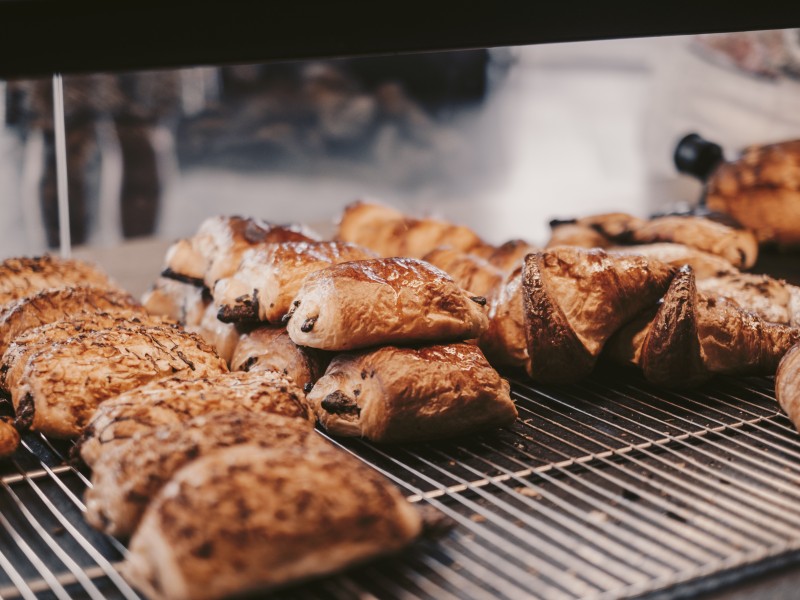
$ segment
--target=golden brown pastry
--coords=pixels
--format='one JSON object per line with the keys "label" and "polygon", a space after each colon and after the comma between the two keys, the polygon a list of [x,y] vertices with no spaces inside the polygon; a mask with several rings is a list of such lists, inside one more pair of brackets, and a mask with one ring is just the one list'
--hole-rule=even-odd
{"label": "golden brown pastry", "polygon": [[635,216],[625,213],[615,212],[589,216],[575,220],[576,224],[582,226],[591,228],[606,238],[617,243],[630,243],[633,232],[645,225],[647,221]]}
{"label": "golden brown pastry", "polygon": [[121,444],[103,453],[93,466],[92,485],[86,492],[86,519],[92,525],[110,535],[126,538],[134,532],[147,506],[155,495],[177,470],[190,462],[221,448],[244,444],[249,444],[263,448],[293,446],[299,449],[311,449],[330,446],[328,442],[316,432],[309,421],[272,414],[233,412],[214,412],[182,422],[164,425],[155,429],[137,433],[125,444]]}
{"label": "golden brown pastry", "polygon": [[212,289],[217,279],[230,276],[237,268],[243,253],[248,249],[265,244],[293,241],[312,241],[317,238],[311,233],[299,227],[291,226],[286,227],[274,225],[259,219],[236,217],[216,216],[205,220],[192,238],[180,240],[168,249],[163,275],[187,283]]}
{"label": "golden brown pastry", "polygon": [[17,426],[26,429],[32,429],[57,438],[73,438],[79,435],[99,404],[106,399],[154,380],[170,377],[192,378],[227,372],[227,367],[214,351],[197,336],[168,326],[125,326],[80,334],[58,343],[30,357],[15,387],[10,389],[17,416]]}
{"label": "golden brown pastry", "polygon": [[208,305],[212,303],[211,295],[203,288],[165,277],[159,277],[142,299],[142,305],[149,314],[167,317],[189,327],[200,325]]}
{"label": "golden brown pastry", "polygon": [[784,245],[800,245],[800,139],[771,145],[748,147],[738,160],[720,165],[712,174],[707,183],[706,203],[710,210],[726,213],[753,232],[760,242],[774,242]]}
{"label": "golden brown pastry", "polygon": [[449,247],[440,247],[425,255],[423,260],[442,270],[452,277],[459,286],[475,295],[491,299],[501,286],[505,277],[504,272],[480,257],[462,252]]}
{"label": "golden brown pastry", "polygon": [[294,300],[287,328],[291,339],[299,345],[328,350],[347,350],[383,344],[462,340],[477,337],[487,328],[486,299],[464,291],[444,272],[420,260],[408,258],[383,258],[339,264],[311,274],[305,279]]}
{"label": "golden brown pastry", "polygon": [[540,250],[536,247],[523,240],[515,239],[507,242],[497,247],[487,246],[488,252],[478,254],[492,265],[507,274],[520,267],[526,255]]}
{"label": "golden brown pastry", "polygon": [[96,312],[122,312],[126,313],[137,312],[144,314],[144,310],[129,294],[119,291],[81,286],[83,287],[51,288],[20,299],[6,306],[0,314],[0,353],[4,353],[15,338],[29,329],[82,314]]}
{"label": "golden brown pastry", "polygon": [[749,231],[735,228],[701,217],[687,216],[667,216],[652,219],[636,229],[632,232],[630,241],[641,244],[664,242],[681,243],[721,257],[737,268],[749,268],[754,265],[758,254],[758,244],[754,235]]}
{"label": "golden brown pastry", "polygon": [[395,209],[382,205],[358,201],[346,207],[339,224],[338,239],[365,247],[383,257],[407,257],[420,258],[440,246],[448,246],[464,252],[469,252],[474,248],[484,245],[483,241],[470,229],[434,219],[417,219],[408,217]]}
{"label": "golden brown pastry", "polygon": [[792,347],[785,355],[779,364],[775,379],[775,391],[777,400],[796,428],[800,431],[800,344]]}
{"label": "golden brown pastry", "polygon": [[563,246],[526,257],[522,280],[523,303],[526,322],[529,360],[526,370],[534,380],[546,382],[564,382],[573,381],[590,373],[605,343],[618,329],[660,298],[667,290],[675,272],[673,268],[657,261],[651,261],[639,256],[612,256],[600,249],[589,250]]}
{"label": "golden brown pastry", "polygon": [[518,414],[509,394],[509,385],[489,364],[478,347],[470,344],[457,343],[413,348],[386,346],[370,351],[341,354],[334,357],[324,376],[316,383],[307,398],[312,405],[320,422],[331,434],[347,436],[359,436],[378,442],[404,442],[445,438],[511,424]]}
{"label": "golden brown pastry", "polygon": [[7,417],[0,417],[0,460],[13,455],[16,451],[20,443],[20,437],[18,432],[14,426],[11,418]]}
{"label": "golden brown pastry", "polygon": [[337,449],[309,452],[302,449],[282,448],[263,449],[253,445],[241,445],[212,452],[181,468],[150,505],[130,543],[130,555],[121,570],[129,582],[153,600],[209,600],[273,587],[332,572],[371,558],[402,549],[422,532],[422,520],[418,512],[388,481],[356,458]]}
{"label": "golden brown pastry", "polygon": [[96,410],[78,445],[81,457],[91,468],[101,454],[129,441],[135,434],[168,424],[182,423],[194,417],[214,412],[249,412],[277,414],[314,423],[315,418],[298,386],[277,372],[262,372],[254,373],[236,372],[193,379],[173,378],[155,381],[107,400]]}
{"label": "golden brown pastry", "polygon": [[696,292],[693,272],[687,267],[676,277],[653,318],[642,317],[620,331],[608,345],[611,356],[617,360],[640,366],[649,382],[670,387],[687,387],[701,382],[716,374],[749,375],[773,375],[782,357],[800,338],[800,328],[766,321],[727,298],[712,296]]}
{"label": "golden brown pastry", "polygon": [[311,348],[299,346],[292,341],[286,329],[282,327],[259,327],[241,335],[230,364],[231,370],[255,373],[266,371],[275,371],[283,374],[303,389],[312,384],[323,374],[331,358],[329,353]]}
{"label": "golden brown pastry", "polygon": [[271,244],[262,248],[245,251],[237,271],[227,278],[220,279],[214,287],[214,302],[218,309],[218,318],[225,322],[261,322],[278,323],[289,310],[293,299],[306,276],[311,273],[339,263],[370,258],[374,256],[370,251],[355,245],[338,242],[289,242],[278,244]]}
{"label": "golden brown pastry", "polygon": [[525,368],[529,361],[526,324],[523,305],[522,290],[522,265],[508,276],[491,301],[489,313],[489,324],[487,330],[480,336],[479,345],[492,365]]}
{"label": "golden brown pastry", "polygon": [[800,313],[796,312],[795,300],[798,296],[798,289],[782,280],[778,280],[765,275],[761,275],[745,273],[729,273],[710,278],[698,279],[697,287],[700,292],[708,296],[715,296],[725,298],[732,301],[743,309],[751,312],[767,321],[797,326],[800,325]]}
{"label": "golden brown pastry", "polygon": [[687,265],[691,266],[698,279],[713,277],[725,274],[735,274],[740,272],[731,263],[719,256],[682,244],[666,243],[642,244],[630,246],[612,246],[606,249],[614,255],[638,255],[665,263],[677,268]]}
{"label": "golden brown pastry", "polygon": [[67,320],[58,321],[30,329],[16,338],[3,355],[0,370],[0,389],[7,391],[16,388],[29,358],[39,352],[47,349],[54,344],[79,334],[117,327],[154,326],[176,326],[163,318],[132,312],[126,313],[121,311],[113,313],[82,313],[74,315]]}
{"label": "golden brown pastry", "polygon": [[76,286],[89,286],[105,289],[118,289],[116,285],[103,273],[93,265],[79,260],[63,259],[51,256],[10,258],[0,263],[0,306],[50,288]]}
{"label": "golden brown pastry", "polygon": [[573,246],[585,248],[607,248],[613,244],[609,239],[595,229],[587,225],[582,225],[575,223],[563,222],[553,226],[551,224],[551,236],[545,247],[550,248],[558,246]]}

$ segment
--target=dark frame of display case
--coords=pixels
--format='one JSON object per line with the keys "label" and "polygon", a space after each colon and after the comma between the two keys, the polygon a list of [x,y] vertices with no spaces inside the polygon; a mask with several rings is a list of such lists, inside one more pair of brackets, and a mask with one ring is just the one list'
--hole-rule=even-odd
{"label": "dark frame of display case", "polygon": [[707,0],[655,2],[552,0],[548,1],[476,3],[407,0],[395,3],[369,2],[276,2],[249,0],[208,1],[160,0],[101,2],[94,0],[0,0],[0,78],[45,75],[55,72],[90,72],[268,61],[520,45],[581,40],[800,27],[800,2],[793,7],[773,0],[747,4]]}

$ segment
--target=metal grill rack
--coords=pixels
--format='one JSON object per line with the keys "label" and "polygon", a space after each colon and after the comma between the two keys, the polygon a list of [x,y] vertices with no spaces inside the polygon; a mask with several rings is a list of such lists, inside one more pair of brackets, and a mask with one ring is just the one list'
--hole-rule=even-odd
{"label": "metal grill rack", "polygon": [[[553,388],[534,386],[522,378],[511,378],[521,419],[508,430],[448,442],[382,447],[355,440],[335,442],[386,475],[405,491],[411,501],[431,504],[455,523],[443,538],[420,542],[404,553],[284,592],[287,597],[331,598],[368,597],[393,598],[613,598],[650,594],[727,573],[743,574],[776,558],[796,561],[800,542],[800,438],[776,404],[770,379],[718,379],[699,391],[673,392],[652,389],[628,373],[612,371],[576,386]],[[123,545],[91,529],[82,519],[82,496],[89,478],[64,462],[68,447],[30,434],[14,459],[0,466],[0,598],[138,598],[114,568],[126,553]]]}

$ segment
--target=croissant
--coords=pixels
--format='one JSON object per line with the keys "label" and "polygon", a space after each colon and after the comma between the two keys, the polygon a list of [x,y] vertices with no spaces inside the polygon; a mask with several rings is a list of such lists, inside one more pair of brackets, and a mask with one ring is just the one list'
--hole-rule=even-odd
{"label": "croissant", "polygon": [[504,279],[504,272],[487,261],[475,255],[465,253],[450,247],[440,247],[426,254],[423,260],[448,273],[460,287],[478,296],[482,296],[490,300],[501,286]]}
{"label": "croissant", "polygon": [[780,405],[787,414],[796,427],[800,430],[800,344],[793,346],[785,355],[778,366],[775,381],[775,387],[776,397]]}
{"label": "croissant", "polygon": [[526,257],[522,278],[523,299],[529,359],[526,369],[533,379],[544,382],[566,382],[590,374],[605,343],[618,329],[660,298],[667,291],[675,271],[670,266],[638,256],[613,256],[600,249],[586,250],[573,247],[558,247]]}
{"label": "croissant", "polygon": [[11,418],[7,417],[0,417],[0,459],[8,457],[14,454],[20,443],[20,437],[18,432],[14,426]]}

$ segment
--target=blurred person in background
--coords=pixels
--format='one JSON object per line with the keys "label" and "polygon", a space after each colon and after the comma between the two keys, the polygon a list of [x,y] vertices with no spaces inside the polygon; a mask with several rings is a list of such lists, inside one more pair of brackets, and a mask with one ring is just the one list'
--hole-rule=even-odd
{"label": "blurred person in background", "polygon": [[[104,124],[110,124],[120,152],[122,167],[119,195],[121,231],[125,239],[150,235],[155,231],[163,188],[161,158],[163,145],[157,143],[157,136],[173,129],[178,114],[180,95],[178,71],[160,71],[116,74],[69,75],[64,77],[64,102],[71,243],[78,245],[86,243],[98,211],[100,166],[107,139],[100,133]],[[48,248],[58,247],[60,240],[59,229],[52,80],[9,81],[6,87],[6,123],[15,129],[25,143],[36,133],[41,133],[43,148],[41,175],[37,186],[42,217]]]}

